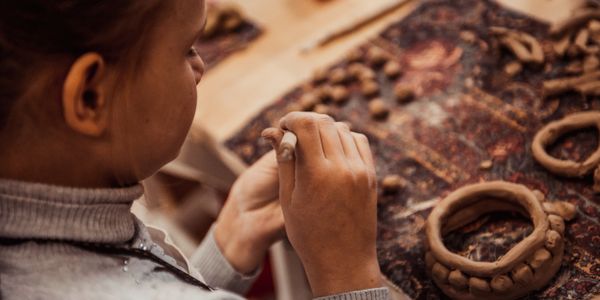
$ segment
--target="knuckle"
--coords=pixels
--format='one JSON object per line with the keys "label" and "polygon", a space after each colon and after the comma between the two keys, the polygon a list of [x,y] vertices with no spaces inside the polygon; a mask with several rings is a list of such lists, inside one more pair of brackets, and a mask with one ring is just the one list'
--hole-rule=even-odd
{"label": "knuckle", "polygon": [[340,130],[346,132],[350,132],[350,128],[349,127],[346,123],[342,122],[335,122],[335,126]]}
{"label": "knuckle", "polygon": [[361,142],[362,143],[366,143],[368,144],[369,142],[367,136],[361,133],[352,133],[356,136],[357,140]]}

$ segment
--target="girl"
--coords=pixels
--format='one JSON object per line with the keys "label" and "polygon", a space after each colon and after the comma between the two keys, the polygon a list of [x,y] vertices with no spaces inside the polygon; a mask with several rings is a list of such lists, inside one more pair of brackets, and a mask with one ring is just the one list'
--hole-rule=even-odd
{"label": "girl", "polygon": [[275,153],[269,153],[239,178],[232,189],[229,200],[209,234],[189,261],[166,242],[162,232],[146,227],[130,213],[130,205],[144,193],[138,182],[151,175],[177,155],[193,119],[196,100],[196,87],[204,71],[203,62],[192,47],[201,32],[204,18],[204,0],[54,0],[0,1],[0,190],[0,299],[237,299],[251,285],[268,247],[285,233],[303,261],[314,295],[326,299],[386,299],[388,291],[381,287],[375,247],[376,229],[376,199],[374,166],[367,139],[324,115],[295,112],[282,119],[280,128],[266,130],[265,137],[277,146],[285,129],[299,136],[295,161],[277,161]]}

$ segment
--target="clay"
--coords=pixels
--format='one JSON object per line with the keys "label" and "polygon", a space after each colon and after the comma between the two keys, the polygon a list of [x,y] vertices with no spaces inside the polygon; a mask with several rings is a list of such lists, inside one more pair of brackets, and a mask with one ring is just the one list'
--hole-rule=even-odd
{"label": "clay", "polygon": [[331,111],[330,112],[330,108],[327,105],[323,104],[318,104],[313,108],[313,112],[321,114],[325,114],[329,115]]}
{"label": "clay", "polygon": [[464,30],[460,32],[459,37],[465,42],[470,44],[474,44],[477,40],[477,36],[475,32],[468,30]]}
{"label": "clay", "polygon": [[377,76],[376,77],[376,73],[371,69],[366,67],[360,71],[358,75],[358,79],[362,81],[373,80],[375,80]]}
{"label": "clay", "polygon": [[320,87],[314,92],[317,94],[315,94],[319,102],[327,102],[331,100],[332,100],[332,87],[329,85],[324,85]]}
{"label": "clay", "polygon": [[562,78],[544,81],[543,86],[544,94],[546,97],[555,95],[574,90],[579,86],[592,82],[600,81],[600,71],[593,71],[579,76]]}
{"label": "clay", "polygon": [[332,70],[329,75],[329,82],[332,84],[340,84],[345,82],[348,74],[344,68],[339,67]]}
{"label": "clay", "polygon": [[571,75],[581,75],[579,74],[583,73],[583,62],[578,60],[577,60],[570,62],[564,69],[565,72]]}
{"label": "clay", "polygon": [[480,278],[475,277],[471,277],[469,280],[469,289],[472,294],[477,294],[486,293],[490,292],[491,288],[489,283],[485,280]]}
{"label": "clay", "polygon": [[594,172],[594,184],[593,189],[595,193],[600,193],[600,166],[596,168]]}
{"label": "clay", "polygon": [[585,57],[583,61],[583,72],[588,73],[592,71],[597,70],[600,66],[600,60],[596,55],[592,54],[590,54]]}
{"label": "clay", "polygon": [[425,256],[425,262],[426,266],[428,269],[432,269],[433,265],[436,263],[435,259],[431,253],[431,252],[428,251]]}
{"label": "clay", "polygon": [[562,242],[562,238],[560,234],[556,231],[552,230],[548,230],[546,234],[546,238],[544,246],[548,249],[552,251],[556,249]]}
{"label": "clay", "polygon": [[238,7],[228,3],[212,3],[207,5],[206,24],[203,31],[203,37],[209,38],[220,32],[231,32],[239,28],[243,23],[243,17]]}
{"label": "clay", "polygon": [[493,161],[491,160],[485,160],[480,163],[480,169],[484,170],[488,170],[492,168],[493,166]]}
{"label": "clay", "polygon": [[533,192],[535,196],[541,204],[542,203],[545,201],[545,196],[542,192],[538,190],[534,190]]}
{"label": "clay", "polygon": [[405,180],[401,177],[398,175],[388,175],[383,178],[383,179],[381,183],[381,187],[384,192],[387,193],[395,193],[404,188],[407,184]]}
{"label": "clay", "polygon": [[541,248],[536,251],[529,260],[528,263],[534,271],[539,269],[545,264],[550,261],[552,257],[551,253],[547,250],[543,248]]}
{"label": "clay", "polygon": [[394,94],[396,98],[396,100],[400,103],[406,103],[411,101],[415,98],[415,94],[413,89],[410,87],[405,85],[399,84],[394,87]]}
{"label": "clay", "polygon": [[509,77],[513,77],[517,75],[522,71],[523,67],[523,66],[520,62],[516,61],[514,61],[505,65],[504,69],[505,75],[506,73]]}
{"label": "clay", "polygon": [[319,101],[318,97],[313,93],[304,93],[299,100],[299,106],[300,110],[307,111],[312,110],[314,107]]}
{"label": "clay", "polygon": [[570,34],[566,34],[565,36],[558,40],[554,42],[553,43],[553,48],[556,54],[560,57],[564,56],[571,45],[571,36]]}
{"label": "clay", "polygon": [[440,282],[447,282],[449,274],[449,270],[445,267],[439,263],[435,263],[433,266],[432,271],[432,276],[437,280]]}
{"label": "clay", "polygon": [[333,102],[337,104],[341,104],[345,103],[349,99],[349,95],[350,95],[347,88],[343,86],[337,85],[339,86],[333,86],[331,89],[330,95]]}
{"label": "clay", "polygon": [[499,42],[507,48],[523,63],[531,63],[542,64],[545,59],[543,50],[538,40],[532,36],[524,32],[517,31],[501,27],[491,27],[490,30],[493,34],[499,35]]}
{"label": "clay", "polygon": [[460,289],[464,289],[468,288],[469,280],[461,271],[457,270],[454,270],[449,273],[448,280],[450,284],[456,288]]}
{"label": "clay", "polygon": [[380,48],[376,46],[371,46],[368,50],[366,56],[367,60],[371,65],[376,66],[380,66],[387,62],[388,59],[385,52]]}
{"label": "clay", "polygon": [[385,75],[389,78],[395,78],[401,75],[402,71],[402,69],[399,63],[395,61],[388,61],[385,65],[383,71]]}
{"label": "clay", "polygon": [[387,105],[383,100],[378,98],[371,101],[368,105],[369,112],[372,118],[378,120],[385,119],[389,114],[390,110]]}
{"label": "clay", "polygon": [[[429,250],[425,258],[427,267],[437,285],[449,296],[454,299],[516,299],[545,285],[559,269],[562,259],[564,246],[561,234],[550,228],[549,220],[558,221],[553,217],[549,217],[542,207],[540,196],[522,185],[500,181],[474,184],[458,189],[439,202],[428,217],[426,227],[427,243]],[[476,262],[448,251],[443,244],[442,235],[474,221],[483,214],[499,210],[515,211],[527,215],[531,218],[534,228],[532,233],[495,262]],[[465,279],[468,279],[468,289],[465,289]]]}
{"label": "clay", "polygon": [[562,235],[563,233],[564,235],[565,227],[565,226],[563,218],[557,215],[552,215],[552,214],[548,216],[548,219],[550,226],[551,229],[556,231]]}
{"label": "clay", "polygon": [[490,283],[490,286],[494,292],[501,293],[499,294],[504,293],[508,291],[512,288],[514,284],[512,280],[509,276],[505,275],[498,275],[493,277]]}
{"label": "clay", "polygon": [[321,83],[327,80],[328,76],[329,75],[327,70],[323,69],[317,69],[313,74],[313,82],[317,83]]}
{"label": "clay", "polygon": [[515,283],[525,286],[532,282],[533,280],[533,272],[531,268],[527,265],[523,263],[521,263],[512,271],[511,276]]}
{"label": "clay", "polygon": [[360,78],[359,76],[363,69],[367,68],[361,63],[354,62],[347,67],[348,73],[348,75],[355,79],[359,79]]}
{"label": "clay", "polygon": [[542,205],[543,208],[547,213],[557,215],[561,217],[566,220],[570,220],[574,218],[576,214],[576,209],[574,205],[570,203],[560,201],[562,202],[544,202]]}
{"label": "clay", "polygon": [[576,36],[574,41],[574,45],[578,47],[577,48],[583,52],[585,52],[587,48],[587,44],[589,39],[589,31],[585,28],[580,30]]}
{"label": "clay", "polygon": [[287,131],[286,131],[280,143],[279,147],[279,151],[278,160],[281,161],[289,161],[293,159],[294,158],[295,150],[297,142],[297,137],[294,133]]}
{"label": "clay", "polygon": [[378,95],[379,93],[380,88],[378,83],[374,81],[370,80],[365,80],[367,81],[362,81],[361,84],[360,89],[363,96],[368,97],[372,97]]}
{"label": "clay", "polygon": [[556,141],[559,137],[566,133],[576,130],[591,127],[596,127],[600,131],[600,112],[596,111],[589,111],[569,115],[561,120],[552,122],[543,127],[535,136],[532,145],[532,153],[535,159],[543,166],[552,173],[568,177],[582,177],[591,174],[600,164],[600,144],[597,150],[584,161],[580,162],[569,160],[562,160],[552,157],[547,153],[545,148]]}
{"label": "clay", "polygon": [[351,50],[347,53],[346,58],[349,62],[353,62],[360,61],[362,57],[362,52],[359,48]]}

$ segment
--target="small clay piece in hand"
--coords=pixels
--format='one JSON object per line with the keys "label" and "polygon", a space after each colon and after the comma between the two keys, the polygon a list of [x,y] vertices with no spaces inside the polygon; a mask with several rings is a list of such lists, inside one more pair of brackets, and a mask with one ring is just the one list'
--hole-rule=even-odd
{"label": "small clay piece in hand", "polygon": [[345,69],[340,67],[336,67],[338,68],[333,69],[330,74],[329,77],[329,82],[333,84],[340,84],[346,81],[347,77],[347,73]]}
{"label": "small clay piece in hand", "polygon": [[402,69],[399,63],[395,61],[391,60],[385,64],[383,71],[385,75],[389,78],[395,78],[401,75],[402,71]]}
{"label": "small clay piece in hand", "polygon": [[504,70],[504,71],[509,77],[513,77],[517,75],[522,71],[523,67],[521,63],[517,61],[513,61],[505,65]]}
{"label": "small clay piece in hand", "polygon": [[406,103],[411,101],[415,98],[415,94],[413,89],[411,87],[401,84],[399,84],[394,87],[394,94],[396,98],[396,100],[400,103]]}
{"label": "small clay piece in hand", "polygon": [[386,103],[381,99],[378,98],[371,101],[368,105],[369,112],[372,118],[375,119],[379,120],[384,119],[389,115],[390,110]]}
{"label": "small clay piece in hand", "polygon": [[375,96],[380,93],[379,92],[379,84],[376,82],[372,80],[366,80],[361,82],[361,87],[360,87],[362,95],[366,97],[371,97]]}
{"label": "small clay piece in hand", "polygon": [[343,86],[339,85],[331,87],[331,91],[330,95],[333,102],[339,104],[345,103],[349,98],[349,93],[347,88]]}
{"label": "small clay piece in hand", "polygon": [[398,175],[388,175],[383,178],[383,179],[381,183],[381,186],[384,193],[395,193],[402,189],[406,187],[407,183],[406,182],[403,178]]}
{"label": "small clay piece in hand", "polygon": [[312,110],[317,103],[319,103],[319,99],[317,97],[314,93],[304,93],[299,100],[299,106],[300,110],[307,111],[308,111]]}
{"label": "small clay piece in hand", "polygon": [[385,52],[380,48],[376,46],[372,46],[368,49],[366,57],[369,63],[374,66],[380,66],[384,64],[388,59]]}

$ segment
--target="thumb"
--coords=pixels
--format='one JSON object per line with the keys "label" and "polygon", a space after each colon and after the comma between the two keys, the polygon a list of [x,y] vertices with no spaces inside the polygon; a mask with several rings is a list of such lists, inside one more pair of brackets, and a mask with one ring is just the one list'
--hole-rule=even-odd
{"label": "thumb", "polygon": [[285,208],[291,203],[291,198],[295,184],[295,159],[281,159],[280,144],[284,134],[283,130],[276,128],[267,128],[262,133],[262,137],[270,142],[277,154],[277,158],[279,169],[279,184],[280,188],[279,195],[282,207]]}

